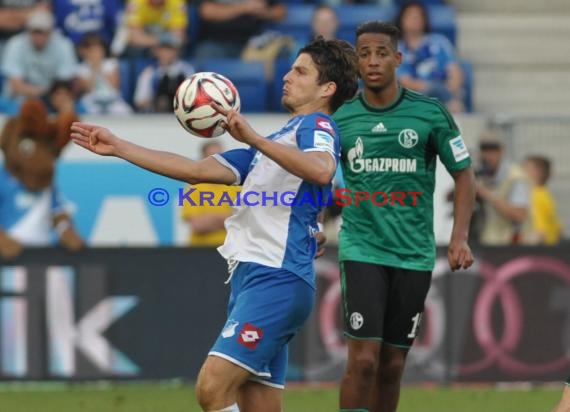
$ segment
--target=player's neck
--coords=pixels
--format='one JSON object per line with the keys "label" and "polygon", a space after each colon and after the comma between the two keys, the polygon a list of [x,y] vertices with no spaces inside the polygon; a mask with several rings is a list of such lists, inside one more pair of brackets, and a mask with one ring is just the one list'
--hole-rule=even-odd
{"label": "player's neck", "polygon": [[397,100],[400,96],[401,90],[397,82],[394,82],[384,88],[378,89],[373,89],[366,87],[364,88],[363,93],[365,99],[367,103],[373,106],[380,107],[385,107],[389,106]]}
{"label": "player's neck", "polygon": [[314,104],[308,104],[301,106],[295,108],[290,110],[290,113],[292,117],[300,115],[305,115],[317,112],[320,112],[329,115],[332,113],[328,104],[312,103]]}

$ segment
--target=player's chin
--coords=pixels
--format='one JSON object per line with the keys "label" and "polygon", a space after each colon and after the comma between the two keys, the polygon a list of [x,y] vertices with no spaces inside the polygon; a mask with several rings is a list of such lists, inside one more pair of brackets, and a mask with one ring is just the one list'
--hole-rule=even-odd
{"label": "player's chin", "polygon": [[292,103],[290,100],[289,96],[283,96],[281,100],[281,104],[287,111],[291,111],[293,106],[292,107]]}

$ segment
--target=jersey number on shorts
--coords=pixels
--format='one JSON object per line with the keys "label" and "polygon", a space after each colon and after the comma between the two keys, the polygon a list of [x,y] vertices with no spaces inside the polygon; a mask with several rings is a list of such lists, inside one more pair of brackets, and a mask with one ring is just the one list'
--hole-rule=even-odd
{"label": "jersey number on shorts", "polygon": [[418,313],[413,317],[411,319],[413,324],[412,327],[411,332],[406,336],[409,338],[415,338],[417,335],[422,316],[422,313]]}

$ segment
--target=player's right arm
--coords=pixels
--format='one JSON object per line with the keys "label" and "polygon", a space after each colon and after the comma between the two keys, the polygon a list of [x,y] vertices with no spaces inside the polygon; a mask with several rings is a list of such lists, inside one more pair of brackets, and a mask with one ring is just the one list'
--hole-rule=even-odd
{"label": "player's right arm", "polygon": [[165,176],[193,184],[202,183],[217,183],[230,185],[235,183],[236,179],[234,172],[223,164],[211,157],[198,161],[194,161],[185,157],[172,153],[150,149],[135,144],[118,137],[105,128],[98,126],[79,122],[75,122],[71,127],[71,139],[80,146],[96,154],[104,156],[114,156],[125,160],[149,171]]}

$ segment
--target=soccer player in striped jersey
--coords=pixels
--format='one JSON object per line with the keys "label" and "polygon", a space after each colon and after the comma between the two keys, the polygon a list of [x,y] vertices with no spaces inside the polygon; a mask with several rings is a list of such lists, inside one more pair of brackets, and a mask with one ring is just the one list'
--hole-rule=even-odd
{"label": "soccer player in striped jersey", "polygon": [[[310,314],[315,298],[315,279],[313,263],[317,250],[317,215],[322,207],[315,200],[329,193],[340,150],[337,128],[329,115],[357,92],[357,64],[354,49],[347,42],[320,38],[302,48],[290,71],[285,75],[282,102],[293,116],[283,128],[266,138],[256,133],[241,114],[216,107],[225,117],[225,128],[235,139],[247,144],[251,148],[232,150],[195,162],[175,154],[150,150],[120,139],[102,127],[80,123],[72,126],[72,138],[79,145],[99,154],[116,156],[154,172],[191,183],[217,183],[242,186],[242,192],[266,194],[267,199],[277,196],[280,201],[265,205],[249,206],[243,202],[226,222],[227,234],[225,243],[218,249],[230,266],[231,291],[227,319],[199,374],[197,384],[197,398],[204,411],[280,412],[287,365],[288,344]],[[288,194],[286,201],[281,201],[283,192]]]}
{"label": "soccer player in striped jersey", "polygon": [[435,261],[435,244],[433,226],[433,197],[437,156],[455,180],[454,223],[448,254],[449,264],[452,270],[469,267],[473,262],[473,256],[467,243],[468,229],[475,199],[475,182],[468,151],[456,123],[442,104],[435,100],[399,86],[395,72],[401,61],[401,54],[397,51],[398,29],[391,24],[374,21],[362,24],[356,31],[356,46],[360,75],[364,83],[364,90],[333,114],[341,135],[341,162],[346,188],[361,194],[342,210],[342,224],[339,237],[339,252],[343,305],[345,317],[345,334],[348,339],[348,362],[340,393],[340,411],[396,412],[406,356],[418,332]]}

